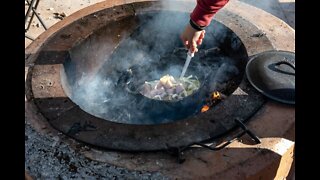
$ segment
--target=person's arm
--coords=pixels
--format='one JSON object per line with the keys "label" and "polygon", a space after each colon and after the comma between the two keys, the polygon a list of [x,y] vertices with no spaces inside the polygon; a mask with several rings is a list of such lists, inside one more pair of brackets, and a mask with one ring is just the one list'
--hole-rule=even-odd
{"label": "person's arm", "polygon": [[190,16],[190,19],[196,24],[201,27],[205,27],[209,25],[214,15],[223,7],[224,7],[229,0],[197,0],[197,4]]}
{"label": "person's arm", "polygon": [[212,20],[212,19],[217,12],[223,7],[224,7],[229,0],[197,0],[197,4],[193,11],[190,15],[190,21],[188,25],[186,27],[184,32],[182,33],[181,38],[185,46],[193,52],[197,52],[197,45],[201,44],[205,34],[204,28],[208,26]]}

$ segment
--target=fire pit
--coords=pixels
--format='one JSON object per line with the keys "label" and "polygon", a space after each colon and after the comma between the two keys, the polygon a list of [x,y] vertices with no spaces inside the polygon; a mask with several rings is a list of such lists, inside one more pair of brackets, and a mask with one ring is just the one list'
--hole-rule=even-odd
{"label": "fire pit", "polygon": [[[37,120],[29,121],[33,126],[38,127],[49,122],[48,126],[52,127],[68,136],[85,143],[103,148],[130,151],[143,151],[166,150],[182,147],[198,142],[203,142],[221,137],[229,133],[238,126],[235,120],[246,123],[265,103],[266,99],[252,87],[244,76],[245,65],[250,56],[263,51],[274,49],[277,45],[278,41],[266,36],[248,20],[231,11],[225,10],[215,16],[217,21],[213,21],[207,31],[205,41],[191,63],[186,75],[198,75],[205,85],[203,93],[199,98],[185,105],[181,104],[177,106],[163,105],[159,106],[159,101],[150,100],[127,91],[125,87],[130,79],[126,72],[131,72],[137,78],[155,79],[167,73],[175,75],[181,72],[186,54],[179,39],[180,28],[188,19],[188,12],[193,6],[180,1],[175,2],[175,6],[168,7],[157,1],[142,1],[144,2],[121,3],[116,6],[111,6],[106,2],[93,6],[91,10],[76,13],[50,29],[27,48],[26,63],[28,70],[26,81],[26,97],[28,101],[28,113]],[[209,107],[207,111],[200,112],[214,92],[218,92],[225,98]],[[161,71],[153,67],[162,67]],[[163,41],[169,37],[169,41]]]}
{"label": "fire pit", "polygon": [[[263,103],[263,97],[247,86],[246,82],[241,83],[243,79],[245,66],[248,59],[247,51],[240,39],[235,33],[220,22],[213,21],[207,30],[206,39],[201,47],[201,51],[196,54],[186,75],[193,75],[198,76],[204,85],[196,96],[184,99],[177,102],[167,102],[152,100],[143,96],[128,92],[124,86],[128,83],[125,76],[129,70],[132,74],[134,81],[142,83],[147,80],[157,79],[166,74],[178,76],[182,69],[186,53],[179,39],[180,30],[188,18],[188,13],[160,10],[155,8],[162,4],[148,3],[148,11],[138,11],[145,2],[119,6],[114,8],[118,17],[116,21],[109,18],[105,25],[100,25],[101,21],[93,20],[106,16],[106,10],[89,15],[59,31],[48,40],[39,51],[39,56],[33,61],[36,65],[31,72],[31,83],[34,102],[42,114],[47,118],[51,125],[69,136],[90,144],[107,148],[126,150],[157,150],[183,146],[217,137],[229,131],[236,126],[235,119],[245,122]],[[214,91],[222,93],[227,98],[202,114],[201,110]],[[39,85],[46,75],[57,77],[56,82],[49,82],[49,88]],[[83,33],[71,33],[86,27],[98,26],[82,39]],[[246,92],[247,96],[241,96],[234,91],[239,87]],[[63,98],[57,97],[57,93],[64,94]],[[59,63],[59,66],[52,66],[52,62]],[[52,50],[53,45],[60,50]],[[50,83],[55,84],[51,89]],[[42,97],[45,92],[47,97]]]}

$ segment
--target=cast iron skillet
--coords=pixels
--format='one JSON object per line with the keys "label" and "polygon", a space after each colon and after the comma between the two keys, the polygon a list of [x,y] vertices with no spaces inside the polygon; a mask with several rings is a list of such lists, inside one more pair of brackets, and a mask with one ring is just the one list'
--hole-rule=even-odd
{"label": "cast iron skillet", "polygon": [[295,53],[286,51],[280,51],[272,50],[258,54],[251,58],[247,64],[246,69],[246,74],[249,81],[253,87],[266,96],[272,99],[283,103],[290,104],[295,104]]}

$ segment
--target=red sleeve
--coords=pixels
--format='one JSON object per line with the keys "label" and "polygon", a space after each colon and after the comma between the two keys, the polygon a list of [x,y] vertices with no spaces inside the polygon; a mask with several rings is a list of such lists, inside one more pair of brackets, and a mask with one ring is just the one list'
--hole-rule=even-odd
{"label": "red sleeve", "polygon": [[197,0],[197,4],[195,8],[191,14],[190,17],[193,22],[200,26],[208,26],[210,23],[214,15],[223,7],[224,7],[229,0]]}

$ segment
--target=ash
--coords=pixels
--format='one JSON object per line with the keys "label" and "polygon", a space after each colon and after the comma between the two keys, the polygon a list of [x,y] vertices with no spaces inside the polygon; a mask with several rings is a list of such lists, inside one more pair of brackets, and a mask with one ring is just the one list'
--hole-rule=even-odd
{"label": "ash", "polygon": [[153,172],[133,171],[103,163],[90,160],[86,158],[72,149],[65,143],[50,137],[51,136],[40,134],[33,129],[27,122],[25,125],[25,167],[28,173],[35,179],[140,179],[169,179],[158,172]]}

